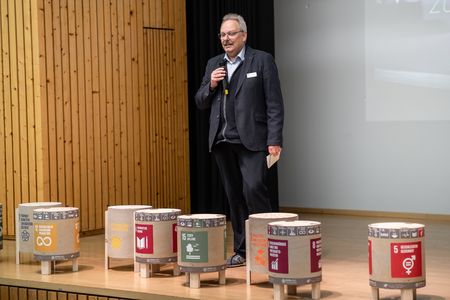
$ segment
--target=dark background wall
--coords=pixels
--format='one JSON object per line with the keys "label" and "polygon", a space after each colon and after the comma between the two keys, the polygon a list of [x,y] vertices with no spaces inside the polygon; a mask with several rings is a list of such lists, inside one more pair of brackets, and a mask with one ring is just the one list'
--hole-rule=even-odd
{"label": "dark background wall", "polygon": [[[186,2],[188,76],[189,123],[191,186],[191,212],[196,213],[228,213],[228,207],[216,165],[208,150],[208,127],[209,111],[201,111],[196,108],[194,101],[194,96],[200,84],[207,61],[211,57],[224,52],[217,36],[219,32],[222,18],[226,13],[237,13],[243,16],[247,23],[248,35],[247,44],[253,48],[266,51],[274,55],[274,5],[273,0],[250,0],[246,1],[238,0],[190,0]],[[278,210],[277,168],[271,168],[269,176],[269,187],[271,194],[273,211]]]}

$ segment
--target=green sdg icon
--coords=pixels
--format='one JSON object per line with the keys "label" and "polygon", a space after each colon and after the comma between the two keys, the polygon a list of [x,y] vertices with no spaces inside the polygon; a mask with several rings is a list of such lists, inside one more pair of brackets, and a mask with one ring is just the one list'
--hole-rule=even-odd
{"label": "green sdg icon", "polygon": [[201,232],[181,232],[181,258],[183,262],[200,262],[198,263],[208,262],[208,234],[205,230]]}

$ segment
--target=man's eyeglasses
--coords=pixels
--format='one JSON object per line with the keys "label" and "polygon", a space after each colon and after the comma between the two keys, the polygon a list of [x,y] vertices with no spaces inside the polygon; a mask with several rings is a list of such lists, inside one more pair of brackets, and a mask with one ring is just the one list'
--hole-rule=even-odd
{"label": "man's eyeglasses", "polygon": [[225,39],[227,35],[230,39],[231,38],[235,37],[238,33],[243,32],[243,30],[238,30],[240,31],[231,31],[226,33],[222,32],[218,34],[219,39]]}

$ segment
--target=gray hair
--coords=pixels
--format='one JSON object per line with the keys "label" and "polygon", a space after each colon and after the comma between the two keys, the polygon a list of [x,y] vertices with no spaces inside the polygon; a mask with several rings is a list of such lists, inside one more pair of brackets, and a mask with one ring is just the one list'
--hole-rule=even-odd
{"label": "gray hair", "polygon": [[229,13],[224,16],[222,20],[222,25],[225,21],[232,20],[237,21],[239,24],[240,28],[243,32],[247,32],[247,28],[246,23],[244,19],[241,15],[234,13]]}

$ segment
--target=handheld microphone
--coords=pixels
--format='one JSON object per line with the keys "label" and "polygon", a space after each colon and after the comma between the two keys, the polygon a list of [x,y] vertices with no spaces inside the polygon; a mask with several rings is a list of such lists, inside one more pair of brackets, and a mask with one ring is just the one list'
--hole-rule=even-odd
{"label": "handheld microphone", "polygon": [[228,88],[227,71],[227,60],[225,59],[223,59],[223,61],[219,63],[219,66],[224,68],[224,69],[226,73],[224,79],[222,80],[222,84],[223,90],[225,95],[228,95]]}

